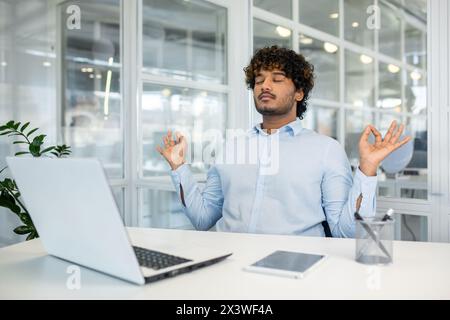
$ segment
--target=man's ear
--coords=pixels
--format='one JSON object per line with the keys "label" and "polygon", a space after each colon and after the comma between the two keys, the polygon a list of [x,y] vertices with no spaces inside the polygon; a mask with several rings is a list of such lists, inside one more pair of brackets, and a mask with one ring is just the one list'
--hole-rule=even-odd
{"label": "man's ear", "polygon": [[303,100],[304,94],[302,89],[300,89],[296,91],[295,96],[295,100],[299,102]]}

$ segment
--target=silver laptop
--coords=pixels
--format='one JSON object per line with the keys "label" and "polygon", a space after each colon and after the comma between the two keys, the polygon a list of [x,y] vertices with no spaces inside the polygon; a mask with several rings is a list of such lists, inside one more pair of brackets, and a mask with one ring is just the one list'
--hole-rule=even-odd
{"label": "silver laptop", "polygon": [[7,162],[46,251],[51,255],[138,284],[144,284],[183,273],[219,262],[232,254],[214,251],[196,246],[184,246],[168,245],[159,239],[145,239],[145,241],[164,248],[145,248],[132,245],[122,221],[102,166],[97,159],[63,159],[8,157]]}

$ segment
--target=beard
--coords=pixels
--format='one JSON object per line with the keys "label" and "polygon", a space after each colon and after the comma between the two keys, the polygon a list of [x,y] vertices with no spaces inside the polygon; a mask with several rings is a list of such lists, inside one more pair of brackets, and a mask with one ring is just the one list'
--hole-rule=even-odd
{"label": "beard", "polygon": [[289,113],[296,104],[295,100],[294,95],[288,95],[278,99],[275,95],[274,98],[270,103],[263,103],[259,101],[259,99],[254,97],[254,101],[256,109],[259,114],[268,116],[273,115],[284,115]]}

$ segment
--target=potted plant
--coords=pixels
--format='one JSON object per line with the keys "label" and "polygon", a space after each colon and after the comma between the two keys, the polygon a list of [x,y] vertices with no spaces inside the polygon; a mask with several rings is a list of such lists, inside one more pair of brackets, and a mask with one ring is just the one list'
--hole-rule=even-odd
{"label": "potted plant", "polygon": [[[14,137],[19,138],[12,142],[14,144],[25,144],[26,150],[15,153],[15,156],[28,155],[35,157],[41,157],[41,156],[62,158],[71,154],[70,146],[62,145],[50,146],[42,149],[46,135],[36,135],[38,128],[27,131],[31,122],[23,123],[12,120],[0,127],[0,136]],[[7,177],[0,181],[0,206],[8,209],[18,216],[23,225],[18,226],[13,230],[16,234],[23,235],[28,235],[26,240],[30,240],[39,237],[38,233],[26,208],[20,198],[20,192],[14,180]],[[1,175],[8,167],[0,169]]]}

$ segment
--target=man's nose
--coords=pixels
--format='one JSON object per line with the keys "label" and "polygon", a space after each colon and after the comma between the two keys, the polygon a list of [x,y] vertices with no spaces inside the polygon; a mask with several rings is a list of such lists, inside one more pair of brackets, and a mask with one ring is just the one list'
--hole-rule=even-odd
{"label": "man's nose", "polygon": [[271,91],[272,89],[272,81],[268,76],[264,81],[261,88],[262,88],[262,91]]}

